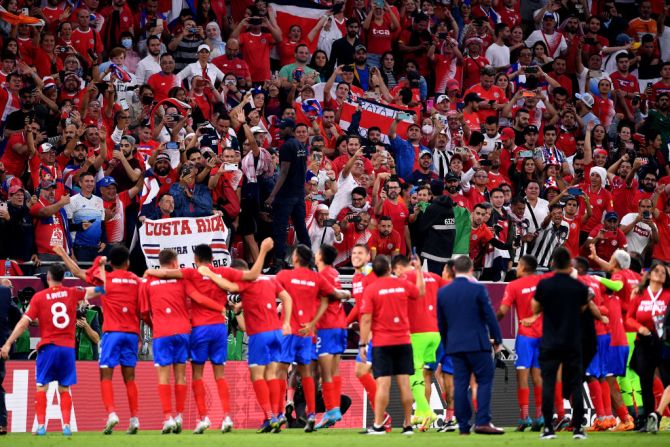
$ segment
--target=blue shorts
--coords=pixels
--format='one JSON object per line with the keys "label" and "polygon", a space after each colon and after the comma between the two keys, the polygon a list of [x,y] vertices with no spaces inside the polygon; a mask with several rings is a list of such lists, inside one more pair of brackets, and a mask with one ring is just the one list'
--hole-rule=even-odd
{"label": "blue shorts", "polygon": [[440,361],[441,365],[441,369],[443,373],[451,375],[454,375],[454,371],[453,362],[451,356],[444,354],[441,359]]}
{"label": "blue shorts", "polygon": [[[366,364],[371,365],[372,363],[372,351],[373,346],[372,345],[372,341],[370,341],[367,346],[366,351],[366,356],[367,356],[366,360]],[[355,361],[359,363],[363,363],[359,353],[356,357]]]}
{"label": "blue shorts", "polygon": [[629,346],[609,346],[607,360],[607,375],[618,376],[622,377],[626,375],[626,370],[629,351]]}
{"label": "blue shorts", "polygon": [[215,324],[193,327],[190,337],[190,352],[191,362],[197,364],[203,364],[209,359],[213,365],[225,365],[227,358],[228,336],[227,324],[220,324]]}
{"label": "blue shorts", "polygon": [[597,378],[603,378],[607,376],[608,372],[608,360],[610,345],[610,341],[611,337],[610,334],[597,335],[597,350],[595,356],[586,370],[586,375]]}
{"label": "blue shorts", "polygon": [[279,362],[282,350],[282,340],[283,336],[281,330],[273,330],[249,335],[248,340],[248,367],[260,366],[264,366],[274,362]]}
{"label": "blue shorts", "polygon": [[539,362],[539,358],[541,338],[535,338],[521,335],[517,335],[515,346],[515,350],[517,357],[515,364],[516,369],[521,369],[540,368]]}
{"label": "blue shorts", "polygon": [[312,362],[314,355],[314,344],[310,335],[306,337],[292,334],[284,336],[282,340],[282,346],[280,358],[280,363],[296,363],[300,365],[306,365]]}
{"label": "blue shorts", "polygon": [[176,364],[185,364],[188,359],[189,353],[189,334],[175,334],[175,335],[153,338],[154,366],[166,366]]}
{"label": "blue shorts", "polygon": [[427,363],[424,365],[424,369],[426,369],[432,371],[436,371],[439,364],[440,364],[441,360],[444,355],[444,351],[443,344],[440,342],[436,350],[436,361]]}
{"label": "blue shorts", "polygon": [[345,351],[347,343],[347,329],[334,328],[332,329],[319,329],[317,332],[317,339],[316,348],[318,356],[325,355],[337,355],[341,354]]}
{"label": "blue shorts", "polygon": [[101,343],[99,363],[100,368],[113,368],[120,365],[126,367],[135,367],[138,359],[138,348],[139,338],[137,334],[124,332],[107,332],[102,335]]}
{"label": "blue shorts", "polygon": [[76,366],[75,362],[76,357],[74,348],[65,347],[51,344],[41,346],[37,353],[36,366],[36,384],[39,386],[46,386],[53,381],[57,381],[60,387],[68,387],[77,383]]}
{"label": "blue shorts", "polygon": [[423,368],[432,371],[436,371],[439,365],[441,365],[441,371],[446,374],[453,375],[453,367],[452,360],[450,356],[444,353],[444,347],[442,343],[440,343],[436,351],[436,362],[431,362],[426,364]]}

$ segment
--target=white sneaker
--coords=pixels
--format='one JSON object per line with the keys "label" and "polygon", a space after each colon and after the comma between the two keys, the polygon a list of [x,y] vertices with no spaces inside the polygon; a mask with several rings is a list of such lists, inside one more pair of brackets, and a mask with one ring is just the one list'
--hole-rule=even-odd
{"label": "white sneaker", "polygon": [[230,416],[226,416],[223,420],[222,422],[221,431],[223,433],[227,433],[232,431],[233,427],[233,422]]}
{"label": "white sneaker", "polygon": [[162,430],[162,434],[168,434],[175,430],[176,429],[176,425],[175,421],[171,416],[169,419],[165,420],[163,426]]}
{"label": "white sneaker", "polygon": [[129,428],[128,426],[127,434],[133,435],[137,433],[139,429],[140,425],[139,420],[137,417],[131,417],[129,423]]}
{"label": "white sneaker", "polygon": [[196,427],[193,432],[195,434],[203,434],[205,430],[209,428],[211,424],[211,423],[208,417],[207,416],[203,419],[198,421]]}
{"label": "white sneaker", "polygon": [[174,419],[175,426],[174,427],[172,431],[173,433],[177,434],[181,433],[183,424],[183,419],[181,414],[178,414]]}
{"label": "white sneaker", "polygon": [[107,435],[111,434],[113,430],[114,427],[119,423],[119,419],[116,413],[113,412],[109,414],[103,433]]}

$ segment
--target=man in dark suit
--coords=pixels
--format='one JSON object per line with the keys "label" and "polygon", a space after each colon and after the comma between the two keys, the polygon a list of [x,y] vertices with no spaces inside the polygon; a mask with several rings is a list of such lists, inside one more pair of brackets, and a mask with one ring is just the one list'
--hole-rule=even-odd
{"label": "man in dark suit", "polygon": [[[18,321],[21,317],[20,311],[12,299],[12,283],[7,278],[0,280],[0,345],[4,344],[10,333]],[[5,402],[5,391],[3,387],[3,383],[5,375],[5,362],[0,356],[0,435],[7,435],[7,412]]]}
{"label": "man in dark suit", "polygon": [[477,400],[479,406],[475,420],[475,433],[484,434],[503,434],[505,430],[495,427],[491,422],[491,412],[490,408],[495,365],[492,353],[492,343],[496,352],[500,352],[502,345],[502,335],[485,287],[472,279],[473,263],[468,256],[460,256],[454,262],[455,278],[451,284],[440,289],[438,296],[438,324],[446,355],[450,355],[453,360],[455,412],[461,434],[469,434],[472,411],[468,395],[468,390],[471,374],[474,374],[478,385]]}

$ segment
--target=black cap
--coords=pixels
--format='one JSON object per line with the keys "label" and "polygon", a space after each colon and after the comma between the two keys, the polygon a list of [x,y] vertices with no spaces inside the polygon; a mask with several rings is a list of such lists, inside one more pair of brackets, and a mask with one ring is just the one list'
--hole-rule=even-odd
{"label": "black cap", "polygon": [[468,94],[464,97],[464,103],[466,104],[470,102],[481,102],[482,100],[482,98],[476,93],[473,92]]}
{"label": "black cap", "polygon": [[460,177],[453,172],[451,171],[450,171],[446,174],[445,178],[445,182],[456,181],[460,181]]}
{"label": "black cap", "polygon": [[295,121],[289,118],[288,118],[281,120],[277,123],[277,127],[280,129],[290,128],[295,129],[295,125],[296,125]]}
{"label": "black cap", "polygon": [[348,72],[353,73],[355,70],[353,65],[344,65],[342,69],[343,72]]}
{"label": "black cap", "polygon": [[539,133],[538,128],[534,125],[529,125],[524,129],[523,134],[524,135],[531,133]]}

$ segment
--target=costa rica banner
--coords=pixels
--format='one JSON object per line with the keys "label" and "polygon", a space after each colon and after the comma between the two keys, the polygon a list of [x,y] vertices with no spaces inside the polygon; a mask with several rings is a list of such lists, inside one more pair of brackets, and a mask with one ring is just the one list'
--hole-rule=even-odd
{"label": "costa rica banner", "polygon": [[204,217],[182,218],[172,218],[157,220],[145,220],[144,224],[139,228],[139,234],[141,247],[146,259],[148,268],[159,268],[158,255],[162,249],[173,249],[177,254],[180,267],[195,267],[193,251],[196,246],[202,244],[209,245],[213,251],[213,266],[229,266],[231,259],[227,245],[229,231],[220,216],[215,215]]}
{"label": "costa rica banner", "polygon": [[397,134],[404,138],[410,125],[414,123],[412,118],[413,112],[377,102],[368,99],[358,98],[357,103],[349,102],[343,103],[340,116],[340,125],[342,129],[348,130],[352,122],[352,118],[359,105],[361,112],[361,116],[358,133],[363,137],[367,137],[367,132],[369,128],[375,126],[380,128],[383,136],[382,138],[385,143],[389,142],[387,133],[390,126],[399,113],[403,113],[408,114],[398,124],[396,130]]}
{"label": "costa rica banner", "polygon": [[332,8],[323,6],[308,0],[273,0],[268,3],[272,8],[277,24],[281,30],[284,38],[287,38],[291,26],[295,25],[299,25],[302,31],[302,39],[308,46],[311,52],[315,51],[319,40],[309,41],[306,37],[326,12]]}

